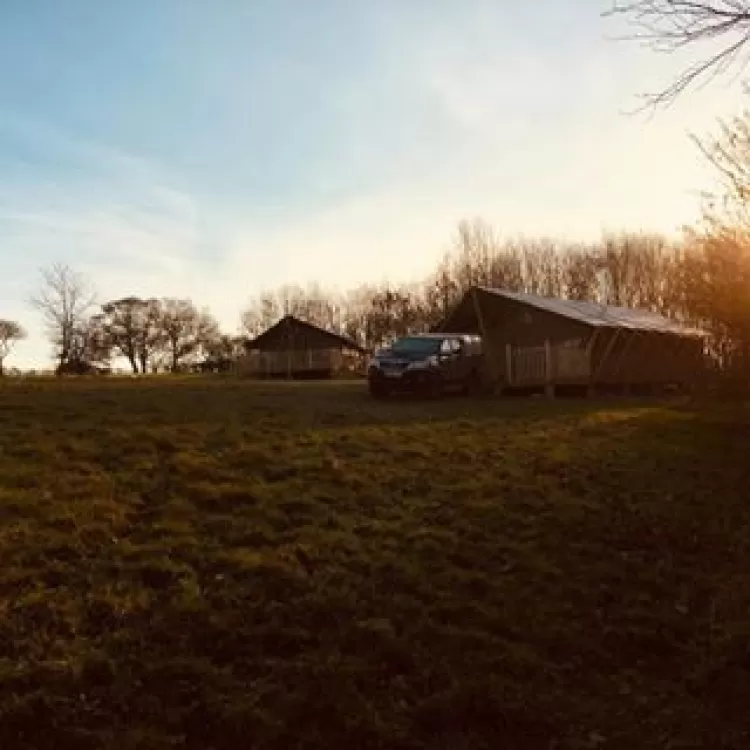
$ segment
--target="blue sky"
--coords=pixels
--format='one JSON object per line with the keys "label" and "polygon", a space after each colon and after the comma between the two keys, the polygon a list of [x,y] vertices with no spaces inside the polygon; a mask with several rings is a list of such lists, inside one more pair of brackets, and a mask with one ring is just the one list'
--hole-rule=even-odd
{"label": "blue sky", "polygon": [[134,0],[118,3],[95,0],[6,0],[0,4],[0,317],[19,319],[32,334],[9,364],[41,365],[48,356],[36,313],[27,306],[41,267],[62,260],[90,276],[102,300],[125,295],[189,296],[212,309],[226,330],[234,333],[244,302],[261,288],[316,280],[340,288],[371,280],[410,280],[427,273],[449,245],[459,219],[482,216],[504,233],[594,238],[606,227],[672,232],[698,215],[697,191],[709,186],[710,176],[686,133],[710,131],[717,116],[730,114],[740,105],[736,89],[718,84],[689,96],[652,118],[625,116],[639,94],[667,81],[679,62],[608,38],[624,30],[600,16],[608,0],[538,0],[528,4],[498,0],[318,0]]}

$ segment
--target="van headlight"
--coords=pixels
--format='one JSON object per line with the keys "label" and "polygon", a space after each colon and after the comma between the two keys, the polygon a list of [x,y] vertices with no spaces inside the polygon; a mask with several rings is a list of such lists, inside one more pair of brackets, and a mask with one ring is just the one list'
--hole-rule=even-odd
{"label": "van headlight", "polygon": [[409,369],[415,370],[426,369],[432,367],[437,367],[439,362],[437,355],[431,355],[424,359],[413,362],[409,365]]}

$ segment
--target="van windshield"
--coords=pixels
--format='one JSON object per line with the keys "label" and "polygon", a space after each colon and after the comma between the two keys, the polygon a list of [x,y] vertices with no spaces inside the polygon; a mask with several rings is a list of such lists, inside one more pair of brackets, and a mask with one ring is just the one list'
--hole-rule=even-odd
{"label": "van windshield", "polygon": [[414,337],[404,337],[398,339],[392,344],[390,348],[393,353],[414,354],[422,354],[427,355],[439,352],[442,340],[438,338]]}

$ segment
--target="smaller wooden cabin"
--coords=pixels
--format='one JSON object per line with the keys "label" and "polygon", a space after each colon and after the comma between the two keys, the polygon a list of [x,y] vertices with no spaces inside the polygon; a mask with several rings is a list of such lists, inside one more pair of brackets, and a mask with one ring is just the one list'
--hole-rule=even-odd
{"label": "smaller wooden cabin", "polygon": [[560,299],[485,287],[475,287],[467,292],[454,310],[437,329],[441,332],[481,333],[488,366],[493,380],[501,390],[543,389],[551,395],[563,388],[634,390],[690,385],[701,372],[704,360],[704,334],[658,314],[643,310],[598,304],[594,302]]}
{"label": "smaller wooden cabin", "polygon": [[334,373],[344,370],[357,369],[366,351],[356,341],[340,334],[329,331],[288,314],[254,339],[245,343],[246,354],[237,361],[236,370],[241,375],[264,378],[314,379],[331,377]]}

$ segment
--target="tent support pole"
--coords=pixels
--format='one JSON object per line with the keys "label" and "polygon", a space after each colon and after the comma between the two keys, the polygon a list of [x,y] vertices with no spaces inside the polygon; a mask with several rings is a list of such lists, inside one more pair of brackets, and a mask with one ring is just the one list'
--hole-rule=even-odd
{"label": "tent support pole", "polygon": [[625,357],[625,354],[635,339],[638,338],[639,331],[636,329],[628,329],[631,334],[631,338],[626,342],[613,370],[613,375],[617,375],[620,370]]}
{"label": "tent support pole", "polygon": [[600,376],[616,342],[617,341],[622,330],[621,328],[616,328],[612,336],[606,346],[601,359],[591,377],[591,385],[595,385],[598,381]]}
{"label": "tent support pole", "polygon": [[594,382],[594,370],[592,364],[592,358],[594,347],[598,338],[601,328],[597,327],[594,330],[586,346],[586,351],[587,370],[588,368],[587,377],[588,381],[587,386],[587,395],[593,395],[595,385]]}
{"label": "tent support pole", "polygon": [[545,394],[547,398],[554,398],[555,394],[555,366],[553,349],[552,344],[549,338],[547,338],[544,343],[545,359]]}

